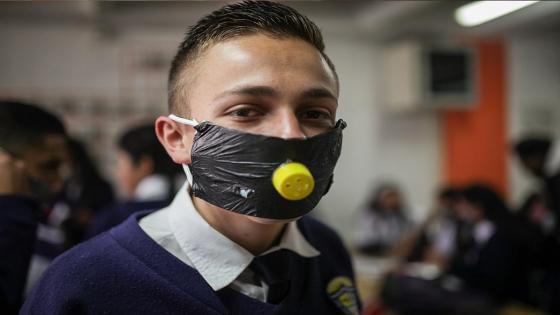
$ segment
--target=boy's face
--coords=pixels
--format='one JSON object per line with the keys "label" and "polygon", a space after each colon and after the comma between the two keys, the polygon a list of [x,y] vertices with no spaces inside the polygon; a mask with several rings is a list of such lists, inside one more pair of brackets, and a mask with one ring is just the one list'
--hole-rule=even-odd
{"label": "boy's face", "polygon": [[[198,121],[206,120],[222,126],[251,133],[288,139],[310,137],[327,131],[334,125],[337,106],[338,91],[335,77],[320,53],[311,45],[299,39],[277,39],[258,34],[249,36],[243,36],[215,44],[206,50],[189,69],[189,75],[193,76],[185,93],[190,111],[190,116]],[[190,154],[194,133],[191,127],[184,127],[186,131],[182,141],[189,152],[187,160],[182,162],[190,162]]]}
{"label": "boy's face", "polygon": [[118,185],[120,190],[124,197],[129,198],[133,196],[136,188],[142,179],[149,175],[149,172],[146,166],[145,159],[135,163],[132,158],[128,153],[123,150],[118,150],[117,155],[117,161],[114,170]]}
{"label": "boy's face", "polygon": [[66,161],[66,140],[63,136],[55,134],[49,134],[44,137],[41,145],[30,148],[23,153],[22,159],[25,163],[29,176],[42,185],[47,190],[53,194],[61,191],[64,184],[64,178],[62,169]]}

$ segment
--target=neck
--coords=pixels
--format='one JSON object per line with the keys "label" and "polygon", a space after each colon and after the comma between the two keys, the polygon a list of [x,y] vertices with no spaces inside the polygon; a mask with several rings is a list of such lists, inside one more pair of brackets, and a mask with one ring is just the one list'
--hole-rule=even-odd
{"label": "neck", "polygon": [[251,217],[226,210],[213,205],[197,197],[193,197],[193,202],[195,207],[202,217],[216,230],[256,256],[264,252],[272,246],[279,240],[286,222],[280,221],[272,221],[262,222]]}

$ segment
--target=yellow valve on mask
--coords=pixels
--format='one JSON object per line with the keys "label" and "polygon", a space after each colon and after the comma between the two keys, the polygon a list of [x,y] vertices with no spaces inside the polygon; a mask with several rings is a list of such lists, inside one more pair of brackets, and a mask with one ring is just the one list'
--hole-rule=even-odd
{"label": "yellow valve on mask", "polygon": [[295,162],[289,162],[281,165],[274,171],[272,178],[273,185],[279,194],[284,198],[288,200],[295,201],[303,199],[310,195],[314,188],[314,179],[311,173],[305,165]]}

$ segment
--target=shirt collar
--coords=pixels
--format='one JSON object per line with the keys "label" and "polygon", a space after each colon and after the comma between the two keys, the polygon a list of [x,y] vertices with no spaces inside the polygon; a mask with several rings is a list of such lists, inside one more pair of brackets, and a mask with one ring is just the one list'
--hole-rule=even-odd
{"label": "shirt collar", "polygon": [[[251,253],[223,235],[208,224],[195,208],[188,192],[188,183],[184,184],[169,207],[169,223],[173,234],[182,249],[195,268],[212,288],[216,291],[229,285],[248,267],[254,257]],[[321,253],[311,245],[307,241],[301,233],[295,221],[288,223],[279,244],[266,251],[263,255],[282,249],[288,249],[304,257],[312,257],[317,256]]]}
{"label": "shirt collar", "polygon": [[482,221],[478,223],[474,226],[473,237],[476,243],[480,245],[484,244],[485,243],[493,236],[495,231],[495,227],[493,223],[488,220],[482,220]]}
{"label": "shirt collar", "polygon": [[134,199],[138,201],[158,200],[162,200],[168,198],[170,187],[170,183],[164,176],[155,174],[143,178],[137,186],[134,192]]}

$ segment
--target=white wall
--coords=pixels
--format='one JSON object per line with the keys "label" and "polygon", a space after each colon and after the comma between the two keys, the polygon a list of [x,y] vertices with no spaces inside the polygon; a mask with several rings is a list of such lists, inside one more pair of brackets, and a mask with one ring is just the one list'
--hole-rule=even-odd
{"label": "white wall", "polygon": [[[560,37],[556,34],[549,34],[512,36],[508,41],[509,99],[509,136],[512,141],[527,134],[548,134],[560,140],[560,82]],[[537,183],[521,168],[518,160],[510,155],[509,166],[511,200],[513,204],[518,205],[526,195]],[[549,166],[553,169],[557,169],[560,161],[560,142],[554,146],[553,157]]]}
{"label": "white wall", "polygon": [[105,43],[97,38],[96,33],[91,28],[84,25],[73,26],[5,24],[0,27],[0,37],[2,41],[2,47],[0,51],[0,60],[2,67],[2,75],[0,75],[0,88],[4,93],[14,90],[26,90],[30,93],[63,93],[67,91],[101,91],[111,97],[116,97],[117,86],[118,55],[117,46],[112,43]]}

